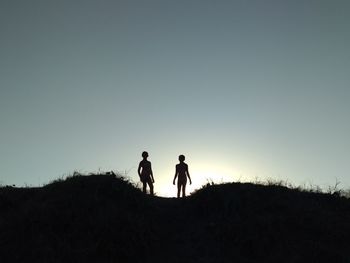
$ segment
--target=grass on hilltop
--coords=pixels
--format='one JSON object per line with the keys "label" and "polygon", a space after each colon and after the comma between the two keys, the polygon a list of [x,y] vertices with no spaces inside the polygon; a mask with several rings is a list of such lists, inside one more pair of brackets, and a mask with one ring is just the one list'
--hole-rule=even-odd
{"label": "grass on hilltop", "polygon": [[185,199],[153,197],[145,195],[128,180],[112,173],[83,175],[77,173],[64,179],[60,178],[42,187],[30,188],[0,187],[0,262],[58,262],[144,262],[148,263],[167,262],[287,262],[349,262],[348,252],[350,248],[350,201],[337,186],[325,193],[318,188],[309,189],[294,187],[286,187],[286,182],[269,180],[264,183],[231,183],[219,184],[209,183]]}

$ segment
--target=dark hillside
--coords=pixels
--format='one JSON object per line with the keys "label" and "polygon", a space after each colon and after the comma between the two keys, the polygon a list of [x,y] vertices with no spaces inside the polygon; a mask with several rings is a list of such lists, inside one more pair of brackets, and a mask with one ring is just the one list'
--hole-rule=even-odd
{"label": "dark hillside", "polygon": [[162,198],[146,196],[126,181],[111,175],[93,175],[89,176],[76,176],[50,184],[41,188],[17,188],[5,187],[0,189],[0,262],[147,262],[276,262],[350,262],[350,200],[336,196],[297,191],[283,187],[236,183],[208,186],[185,199]]}

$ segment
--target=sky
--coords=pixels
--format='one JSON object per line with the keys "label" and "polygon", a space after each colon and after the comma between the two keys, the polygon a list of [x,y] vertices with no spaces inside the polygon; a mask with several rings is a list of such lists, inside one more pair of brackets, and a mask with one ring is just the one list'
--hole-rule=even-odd
{"label": "sky", "polygon": [[274,179],[287,181],[296,185],[317,185],[325,188],[339,182],[341,188],[350,188],[350,2],[346,0],[215,0],[147,0],[62,0],[58,1],[42,0],[1,0],[0,8],[0,185],[40,186],[78,171],[84,173],[114,170],[126,175],[134,182],[138,182],[137,168],[143,150],[148,151],[155,178],[155,192],[162,196],[176,196],[176,190],[172,182],[179,154],[185,154],[193,184],[188,187],[188,193],[210,181],[217,183]]}

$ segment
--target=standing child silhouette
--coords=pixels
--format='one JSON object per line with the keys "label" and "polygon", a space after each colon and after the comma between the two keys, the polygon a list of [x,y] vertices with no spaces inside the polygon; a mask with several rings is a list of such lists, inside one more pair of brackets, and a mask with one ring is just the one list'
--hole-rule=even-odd
{"label": "standing child silhouette", "polygon": [[150,194],[152,195],[154,194],[153,189],[153,183],[155,182],[154,179],[152,170],[151,166],[151,162],[147,160],[148,156],[148,154],[145,150],[142,154],[143,160],[139,163],[138,172],[140,179],[143,184],[143,192],[146,193],[147,183],[150,189]]}
{"label": "standing child silhouette", "polygon": [[175,181],[178,176],[177,187],[178,188],[177,195],[178,199],[180,196],[181,188],[182,190],[182,197],[185,197],[186,195],[185,190],[186,192],[187,177],[189,178],[190,184],[192,184],[190,176],[188,169],[188,166],[185,162],[184,164],[185,157],[184,155],[180,155],[179,158],[180,163],[176,165],[176,170],[175,175],[173,180],[173,184],[175,185]]}

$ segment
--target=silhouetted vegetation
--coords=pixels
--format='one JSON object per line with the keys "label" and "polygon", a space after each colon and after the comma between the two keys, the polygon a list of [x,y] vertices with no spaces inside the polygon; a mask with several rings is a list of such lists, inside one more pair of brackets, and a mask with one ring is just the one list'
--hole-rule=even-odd
{"label": "silhouetted vegetation", "polygon": [[0,188],[0,262],[100,262],[248,262],[350,262],[350,200],[338,194],[315,192],[289,188],[278,184],[263,185],[247,183],[209,184],[185,199],[163,198],[145,195],[126,180],[112,174],[107,175],[73,176],[63,180],[58,180],[40,188],[24,188],[4,187]]}

